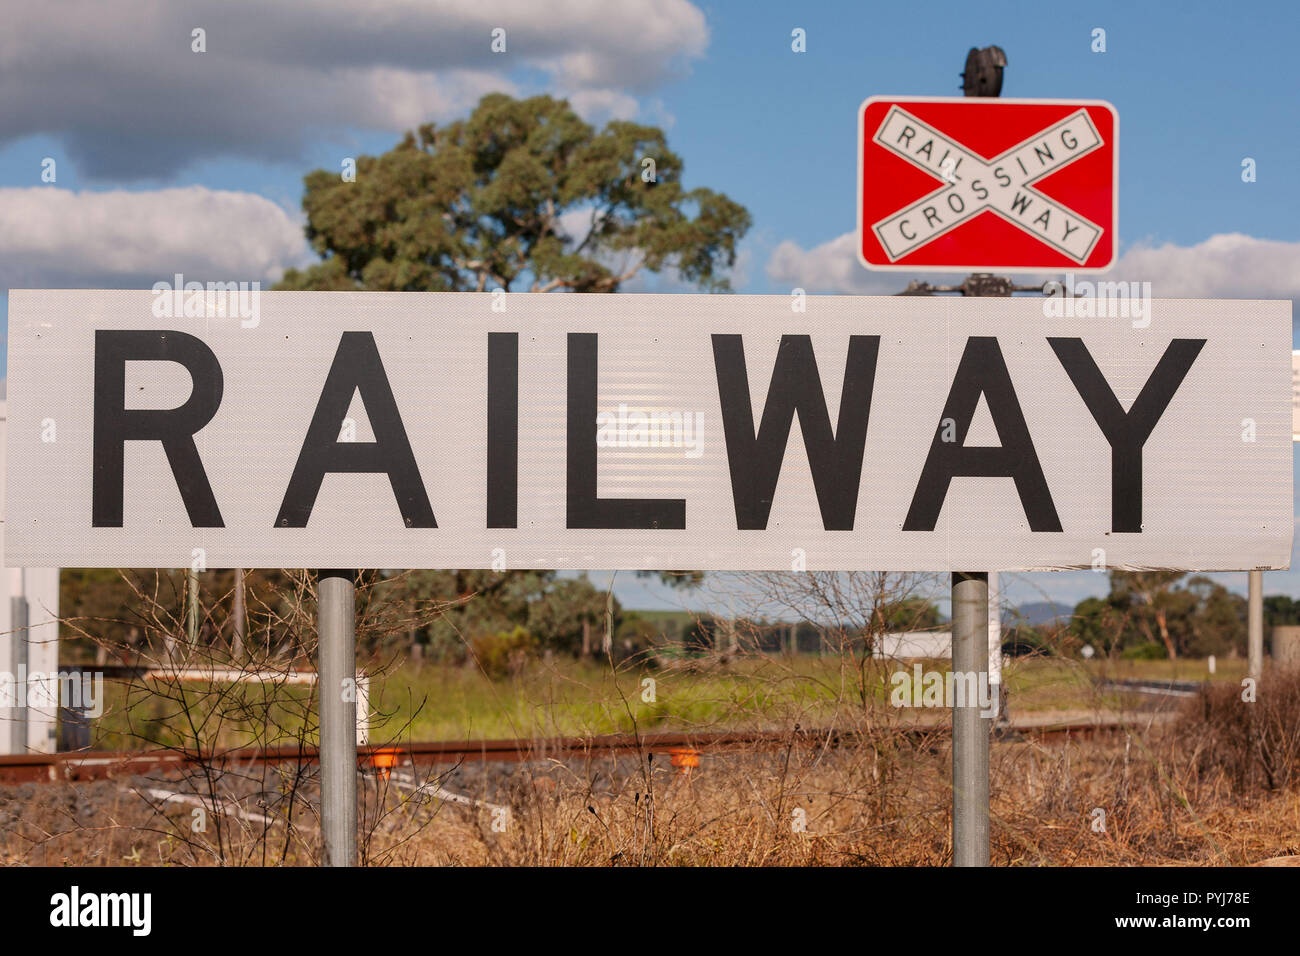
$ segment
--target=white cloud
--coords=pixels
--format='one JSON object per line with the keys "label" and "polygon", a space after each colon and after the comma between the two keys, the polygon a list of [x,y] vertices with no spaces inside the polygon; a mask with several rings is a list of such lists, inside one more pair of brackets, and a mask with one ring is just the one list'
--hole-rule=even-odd
{"label": "white cloud", "polygon": [[[688,0],[571,0],[482,2],[477,0],[318,0],[307,8],[294,0],[200,0],[182,4],[62,0],[57,17],[29,0],[0,1],[0,143],[39,133],[61,139],[83,175],[133,180],[170,174],[199,158],[226,156],[295,161],[311,137],[340,137],[352,129],[399,131],[425,121],[441,122],[465,113],[486,91],[525,92],[535,87],[569,96],[580,109],[603,118],[635,114],[640,96],[678,75],[709,43],[705,15]],[[506,52],[491,52],[492,31],[506,29]],[[205,29],[206,52],[191,51],[193,29]]]}
{"label": "white cloud", "polygon": [[753,265],[753,251],[750,246],[742,244],[741,248],[737,252],[735,262],[729,271],[729,277],[733,289],[742,289],[748,285],[750,277],[750,272]]}
{"label": "white cloud", "polygon": [[[454,71],[444,76],[380,67],[368,70],[354,69],[323,79],[309,78],[316,90],[305,91],[298,101],[316,107],[318,99],[326,99],[334,104],[340,114],[361,125],[400,130],[412,129],[432,119],[443,119],[463,111],[487,93],[497,91],[512,94],[519,92],[514,84],[487,73],[471,71]],[[369,119],[360,123],[355,117],[369,113]]]}
{"label": "white cloud", "polygon": [[147,287],[178,272],[199,281],[276,280],[286,266],[303,264],[311,260],[300,222],[270,201],[254,194],[189,187],[143,192],[76,192],[52,187],[0,188],[0,288],[79,287]]}
{"label": "white cloud", "polygon": [[595,212],[594,206],[583,206],[570,209],[560,214],[558,221],[559,231],[569,239],[567,245],[572,248],[580,244],[590,233]]}
{"label": "white cloud", "polygon": [[[767,276],[773,284],[804,289],[807,294],[892,294],[902,291],[911,277],[903,273],[873,272],[862,266],[856,256],[856,233],[847,233],[807,251],[791,240],[782,241],[773,251],[766,265]],[[925,280],[935,284],[959,283],[963,277],[959,275],[925,275]]]}
{"label": "white cloud", "polygon": [[612,119],[633,120],[640,111],[640,105],[634,97],[616,90],[600,89],[598,90],[581,90],[568,97],[570,103],[576,113],[589,123],[599,124]]}
{"label": "white cloud", "polygon": [[[1154,296],[1168,298],[1300,298],[1300,243],[1260,239],[1237,233],[1215,235],[1193,246],[1135,244],[1124,253],[1114,269],[1102,276],[1114,280],[1151,281]],[[856,233],[847,233],[807,251],[789,239],[779,244],[770,256],[765,269],[772,283],[805,288],[808,293],[887,294],[901,291],[912,276],[906,273],[870,272],[858,262],[855,251]],[[960,283],[963,275],[924,275],[919,277],[936,284]],[[1030,285],[1043,277],[1016,276],[1018,282]]]}
{"label": "white cloud", "polygon": [[1300,243],[1260,239],[1238,233],[1216,234],[1195,246],[1183,247],[1168,243],[1158,246],[1138,244],[1126,251],[1113,272],[1117,278],[1133,281],[1151,281],[1154,296],[1170,298],[1234,297],[1241,298],[1300,298]]}

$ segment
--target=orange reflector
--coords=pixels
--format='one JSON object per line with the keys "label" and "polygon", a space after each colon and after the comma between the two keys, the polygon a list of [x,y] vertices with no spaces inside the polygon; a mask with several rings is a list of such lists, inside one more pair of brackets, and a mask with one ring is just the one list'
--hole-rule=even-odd
{"label": "orange reflector", "polygon": [[670,750],[670,763],[682,773],[689,774],[692,769],[698,767],[700,763],[700,754],[698,750],[687,748],[678,748]]}
{"label": "orange reflector", "polygon": [[377,776],[381,779],[388,779],[391,769],[397,765],[401,752],[395,748],[384,748],[372,751],[370,758],[371,766],[376,770]]}

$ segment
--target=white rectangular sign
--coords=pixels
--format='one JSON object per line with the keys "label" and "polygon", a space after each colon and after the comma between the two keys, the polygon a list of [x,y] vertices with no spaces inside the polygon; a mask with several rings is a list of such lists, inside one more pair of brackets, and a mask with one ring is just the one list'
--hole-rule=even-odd
{"label": "white rectangular sign", "polygon": [[9,302],[7,565],[70,566],[616,568],[949,570],[1102,568],[1274,569],[1288,566],[1293,528],[1289,377],[1290,302],[1154,300],[1145,318],[1052,318],[1041,299],[705,295],[263,293],[249,301],[142,291],[12,291]]}

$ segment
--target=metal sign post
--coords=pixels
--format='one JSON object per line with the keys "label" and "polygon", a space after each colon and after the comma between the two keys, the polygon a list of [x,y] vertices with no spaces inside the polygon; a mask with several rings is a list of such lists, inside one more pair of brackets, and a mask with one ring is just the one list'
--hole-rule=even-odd
{"label": "metal sign post", "polygon": [[20,593],[10,597],[11,657],[11,664],[14,683],[13,690],[15,698],[10,724],[11,744],[8,752],[14,754],[24,754],[28,752],[28,710],[29,688],[28,680],[29,646],[29,608],[27,598]]}
{"label": "metal sign post", "polygon": [[[983,715],[978,690],[973,696],[967,693],[965,701],[953,700],[953,805],[952,818],[953,866],[989,866],[989,771],[992,718]],[[955,683],[965,675],[974,675],[976,689],[990,685],[989,610],[989,574],[985,572],[953,572],[951,598],[952,632],[952,667]],[[975,275],[968,282],[974,295],[991,294]]]}
{"label": "metal sign post", "polygon": [[983,715],[978,690],[987,680],[989,659],[988,642],[988,574],[980,572],[952,572],[952,664],[955,686],[963,675],[975,675],[975,682],[962,682],[969,689],[964,698],[953,701],[953,803],[952,822],[954,866],[987,866],[989,862],[989,753],[992,719]]}
{"label": "metal sign post", "polygon": [[325,866],[353,866],[356,862],[357,825],[357,698],[355,642],[355,595],[354,572],[350,570],[320,570],[318,574],[318,610],[319,620],[318,681],[320,725],[321,813]]}
{"label": "metal sign post", "polygon": [[1248,574],[1248,675],[1257,681],[1262,677],[1263,663],[1263,571],[1251,570]]}
{"label": "metal sign post", "polygon": [[990,699],[994,708],[993,719],[995,726],[1006,723],[1006,715],[1001,711],[1002,661],[1000,607],[1001,601],[999,573],[991,570],[988,574],[988,658]]}

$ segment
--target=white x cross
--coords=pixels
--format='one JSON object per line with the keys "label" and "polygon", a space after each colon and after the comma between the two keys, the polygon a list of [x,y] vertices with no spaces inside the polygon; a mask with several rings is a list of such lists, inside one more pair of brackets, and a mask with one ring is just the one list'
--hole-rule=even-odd
{"label": "white x cross", "polygon": [[1103,141],[1085,109],[1077,111],[988,161],[897,106],[891,107],[872,140],[943,181],[944,185],[908,207],[874,224],[872,229],[891,260],[896,261],[988,209],[1083,265],[1104,229],[1033,188],[1033,183],[1101,146]]}

